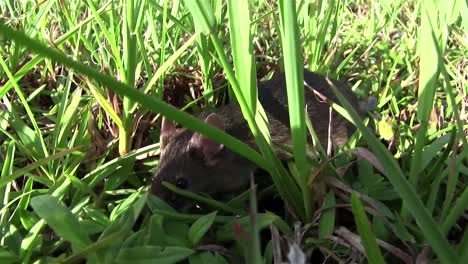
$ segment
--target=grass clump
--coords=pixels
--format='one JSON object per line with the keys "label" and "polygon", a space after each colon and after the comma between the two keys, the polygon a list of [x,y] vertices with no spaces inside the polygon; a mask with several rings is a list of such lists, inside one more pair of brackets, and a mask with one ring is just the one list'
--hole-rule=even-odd
{"label": "grass clump", "polygon": [[[464,2],[404,1],[365,2],[356,0],[342,1],[205,1],[125,0],[108,2],[71,0],[66,2],[48,1],[36,4],[26,1],[0,3],[0,134],[1,164],[0,257],[1,263],[77,263],[155,262],[224,263],[332,262],[411,263],[417,261],[464,263],[468,258],[468,237],[465,212],[468,201],[466,178],[468,174],[467,121],[468,8]],[[201,194],[183,194],[200,201],[201,208],[190,212],[178,212],[147,191],[159,160],[159,120],[163,114],[186,127],[215,139],[259,165],[274,184],[246,191],[230,200],[216,201]],[[328,156],[322,152],[312,160],[306,154],[307,121],[303,113],[302,70],[304,65],[311,70],[352,83],[355,94],[377,98],[376,110],[369,121],[377,129],[374,134],[338,94],[345,111],[359,130],[343,148]],[[262,107],[257,102],[256,82],[280,71],[286,72],[294,159],[284,167],[272,150]],[[255,137],[259,153],[238,139],[210,127],[187,113],[198,114],[202,109],[218,107],[230,100],[237,100]]]}

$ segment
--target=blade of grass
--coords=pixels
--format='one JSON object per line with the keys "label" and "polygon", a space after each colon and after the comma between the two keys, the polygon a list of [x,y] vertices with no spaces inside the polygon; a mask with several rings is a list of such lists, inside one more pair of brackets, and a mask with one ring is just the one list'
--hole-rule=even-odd
{"label": "blade of grass", "polygon": [[188,236],[193,246],[196,246],[200,241],[212,225],[216,217],[217,211],[214,212],[201,217],[196,221],[192,224],[189,230]]}
{"label": "blade of grass", "polygon": [[379,248],[377,243],[376,238],[365,213],[364,207],[356,194],[352,192],[351,196],[351,200],[354,217],[358,231],[360,235],[362,243],[364,247],[369,263],[385,263],[381,252]]}
{"label": "blade of grass", "polygon": [[413,161],[411,162],[411,166],[409,178],[411,182],[416,188],[420,177],[418,172],[422,156],[422,149],[425,145],[426,141],[426,135],[428,127],[428,122],[432,108],[437,81],[440,71],[441,62],[439,59],[437,46],[439,45],[437,39],[435,39],[433,33],[435,25],[431,25],[431,17],[437,17],[437,9],[434,4],[434,2],[429,0],[430,1],[422,1],[420,13],[421,13],[421,25],[418,43],[419,43],[420,73],[418,93],[418,100],[417,117],[420,124],[417,135],[416,142],[413,153]]}
{"label": "blade of grass", "polygon": [[207,198],[201,195],[199,195],[195,193],[178,188],[175,186],[167,182],[163,182],[162,185],[171,191],[178,194],[179,195],[189,198],[192,200],[199,201],[203,203],[207,204],[214,208],[230,213],[235,214],[239,214],[242,212],[241,211],[235,208],[233,208],[215,200]]}
{"label": "blade of grass", "polygon": [[[0,186],[0,198],[2,201],[2,208],[0,211],[0,226],[1,230],[7,230],[8,226],[7,228],[9,214],[8,210],[3,210],[3,208],[8,208],[7,205],[10,201],[10,197],[11,185],[9,182],[4,188]],[[5,157],[2,166],[1,174],[0,175],[0,179],[5,178],[13,172],[14,165],[15,149],[15,145],[14,141],[9,141]]]}
{"label": "blade of grass", "polygon": [[288,1],[280,0],[279,7],[282,29],[281,41],[284,61],[287,90],[289,116],[293,146],[293,152],[296,166],[299,173],[299,176],[302,181],[300,185],[302,187],[303,205],[305,209],[306,219],[310,221],[312,216],[310,201],[310,191],[307,183],[308,173],[308,165],[306,157],[306,149],[307,143],[306,139],[305,112],[303,64],[301,58],[302,53],[299,44],[299,37],[297,21],[296,6],[295,1]]}
{"label": "blade of grass", "polygon": [[[135,4],[134,0],[124,0],[123,17],[122,35],[123,55],[122,53],[123,61],[123,69],[125,72],[125,77],[124,81],[131,89],[135,89],[135,78],[136,62],[138,55],[137,39],[135,35],[137,33],[136,26],[139,14],[135,12]],[[133,113],[131,112],[132,106],[132,101],[130,97],[124,97],[122,105],[122,121],[123,127],[119,127],[119,152],[121,156],[123,156],[130,151],[132,143],[132,137],[131,137],[133,125]]]}
{"label": "blade of grass", "polygon": [[253,55],[252,38],[250,23],[250,12],[248,6],[248,2],[244,0],[237,1],[229,0],[228,4],[230,32],[231,45],[233,50],[233,62],[236,74],[236,77],[243,92],[243,94],[252,113],[256,113],[257,96],[255,69],[256,68]]}
{"label": "blade of grass", "polygon": [[[254,115],[256,120],[262,119],[265,120],[265,113],[260,106],[257,112],[257,95],[255,69],[256,68],[253,54],[252,39],[250,20],[250,11],[248,7],[248,1],[244,0],[228,0],[228,6],[231,44],[233,51],[233,61],[237,79],[242,90],[250,112]],[[257,205],[256,190],[254,183],[253,176],[251,176],[250,183],[250,196],[249,205],[250,224],[248,250],[246,263],[260,263],[262,259],[260,247],[260,243],[259,232],[257,224]],[[263,126],[266,122],[257,121],[262,134],[265,138],[269,138],[269,133],[268,126]]]}
{"label": "blade of grass", "polygon": [[114,110],[113,106],[111,106],[107,99],[103,96],[104,91],[102,91],[99,87],[95,86],[90,82],[88,82],[88,85],[91,92],[94,97],[98,103],[106,112],[113,121],[119,128],[120,129],[125,129],[123,122],[116,112]]}
{"label": "blade of grass", "polygon": [[[254,135],[256,142],[265,158],[269,162],[265,168],[269,171],[278,190],[283,198],[290,204],[293,209],[301,218],[305,217],[305,212],[304,205],[299,201],[301,201],[299,188],[285,170],[272,148],[265,139],[260,131],[259,127],[248,108],[247,104],[233,73],[227,61],[227,59],[223,49],[220,44],[218,39],[212,34],[211,38],[221,62],[230,82],[237,99],[241,107],[242,112],[248,123],[253,135]],[[267,125],[262,125],[263,127]]]}

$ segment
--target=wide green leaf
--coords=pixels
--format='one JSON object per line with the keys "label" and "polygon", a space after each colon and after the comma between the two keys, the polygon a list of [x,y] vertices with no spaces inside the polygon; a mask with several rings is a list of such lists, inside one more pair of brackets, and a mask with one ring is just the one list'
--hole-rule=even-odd
{"label": "wide green leaf", "polygon": [[34,197],[31,200],[31,205],[36,213],[60,236],[66,240],[71,242],[75,249],[79,249],[89,244],[90,240],[82,229],[76,216],[72,214],[70,210],[62,204],[60,202],[57,198],[47,194]]}

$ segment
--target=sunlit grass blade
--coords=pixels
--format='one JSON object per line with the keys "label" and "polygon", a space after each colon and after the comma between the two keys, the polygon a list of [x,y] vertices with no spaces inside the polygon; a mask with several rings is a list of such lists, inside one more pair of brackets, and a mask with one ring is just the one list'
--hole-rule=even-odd
{"label": "sunlit grass blade", "polygon": [[[144,93],[148,93],[153,86],[156,82],[159,79],[163,76],[164,72],[168,70],[180,57],[181,55],[189,49],[200,34],[198,31],[197,33],[193,34],[184,44],[161,65],[152,76],[150,80],[146,83],[143,89]],[[133,107],[132,112],[134,111],[137,105],[135,104],[134,109]]]}
{"label": "sunlit grass blade", "polygon": [[104,109],[109,116],[115,123],[120,129],[125,129],[123,125],[123,123],[121,119],[117,114],[114,109],[103,95],[103,91],[96,86],[95,86],[91,83],[89,83],[89,88],[92,94],[101,107]]}
{"label": "sunlit grass blade", "polygon": [[[25,33],[30,37],[35,38],[42,35],[41,32],[44,28],[37,25],[44,25],[43,22],[48,18],[48,14],[51,9],[55,3],[52,1],[43,4],[43,5],[38,6],[37,12],[34,12],[29,18],[29,20],[26,20],[24,24],[23,23]],[[24,55],[26,51],[21,45],[17,45],[12,54],[8,57],[12,65],[10,66],[15,69]]]}
{"label": "sunlit grass blade", "polygon": [[257,124],[248,108],[247,104],[232,71],[232,70],[227,62],[227,59],[221,46],[218,39],[212,36],[212,40],[225,70],[231,84],[244,116],[248,122],[249,125],[259,147],[266,160],[273,162],[264,167],[271,173],[271,174],[276,187],[284,199],[287,200],[294,209],[299,215],[304,215],[304,208],[300,200],[300,193],[297,186],[294,182],[288,175],[286,171],[265,139],[262,135]]}
{"label": "sunlit grass blade", "polygon": [[247,103],[252,113],[256,112],[257,97],[256,82],[256,77],[255,72],[256,66],[253,55],[252,38],[250,22],[250,14],[247,1],[242,0],[240,1],[228,1],[228,5],[230,28],[230,33],[231,43],[233,50],[233,62],[236,74],[236,77],[242,90]]}
{"label": "sunlit grass blade", "polygon": [[25,263],[32,255],[34,251],[34,244],[35,242],[36,244],[40,237],[46,222],[45,221],[41,219],[29,230],[29,232],[22,241],[21,244],[21,250],[20,255],[22,258]]}
{"label": "sunlit grass blade", "polygon": [[331,60],[328,59],[324,61],[325,51],[326,51],[325,47],[331,43],[337,33],[337,29],[341,23],[341,18],[339,15],[343,6],[342,1],[329,1],[319,0],[314,4],[304,5],[298,16],[304,35],[304,49],[307,50],[310,55],[306,58],[308,69],[314,71],[323,72],[327,67]]}
{"label": "sunlit grass blade", "polygon": [[[137,44],[137,38],[134,34],[139,31],[136,28],[138,18],[141,13],[135,12],[139,5],[145,5],[145,2],[139,2],[138,6],[136,6],[134,0],[124,0],[122,35],[123,67],[125,74],[124,82],[134,90],[136,78],[135,72],[137,68],[136,66],[137,60],[139,54]],[[123,127],[119,127],[119,152],[122,157],[125,154],[130,151],[132,143],[132,137],[131,137],[133,125],[133,113],[131,112],[132,104],[132,99],[124,96],[122,104],[122,113],[121,115]]]}
{"label": "sunlit grass blade", "polygon": [[185,5],[190,11],[194,17],[194,21],[199,31],[204,32],[202,33],[206,35],[211,34],[214,28],[215,24],[214,17],[210,1],[204,0],[195,0],[197,1],[184,0]]}
{"label": "sunlit grass blade", "polygon": [[93,15],[94,20],[98,23],[100,29],[104,35],[110,46],[113,58],[115,61],[115,65],[119,72],[120,78],[122,78],[123,82],[126,82],[126,76],[123,64],[123,60],[116,39],[115,33],[109,30],[106,24],[103,20],[100,13],[96,10],[95,5],[91,0],[87,0],[87,3]]}
{"label": "sunlit grass blade", "polygon": [[306,157],[306,152],[307,144],[306,137],[305,114],[304,86],[303,65],[301,58],[301,50],[299,44],[299,37],[297,21],[296,6],[295,1],[279,1],[279,8],[282,27],[282,49],[284,61],[288,100],[289,117],[293,144],[293,152],[297,169],[302,180],[301,184],[303,200],[307,219],[310,220],[312,216],[310,205],[310,193],[308,185],[306,184],[308,175],[308,165]]}
{"label": "sunlit grass blade", "polygon": [[421,162],[421,157],[422,149],[425,144],[428,126],[428,122],[433,105],[433,101],[438,77],[440,73],[440,67],[442,62],[439,59],[437,46],[439,45],[438,41],[435,37],[434,32],[435,27],[434,20],[438,13],[433,1],[423,1],[420,10],[422,20],[419,35],[419,44],[420,72],[418,95],[418,104],[417,115],[420,126],[417,133],[416,144],[414,148],[414,153],[409,178],[411,183],[416,186],[420,177],[418,173]]}

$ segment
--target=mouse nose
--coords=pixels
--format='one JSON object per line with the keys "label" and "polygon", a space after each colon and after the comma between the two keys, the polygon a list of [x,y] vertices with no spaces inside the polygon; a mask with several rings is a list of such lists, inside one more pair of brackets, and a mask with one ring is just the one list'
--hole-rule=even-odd
{"label": "mouse nose", "polygon": [[156,196],[158,197],[172,207],[176,209],[180,206],[181,202],[179,198],[176,194],[172,192],[162,185],[162,181],[157,177],[152,178],[151,189],[151,193]]}

